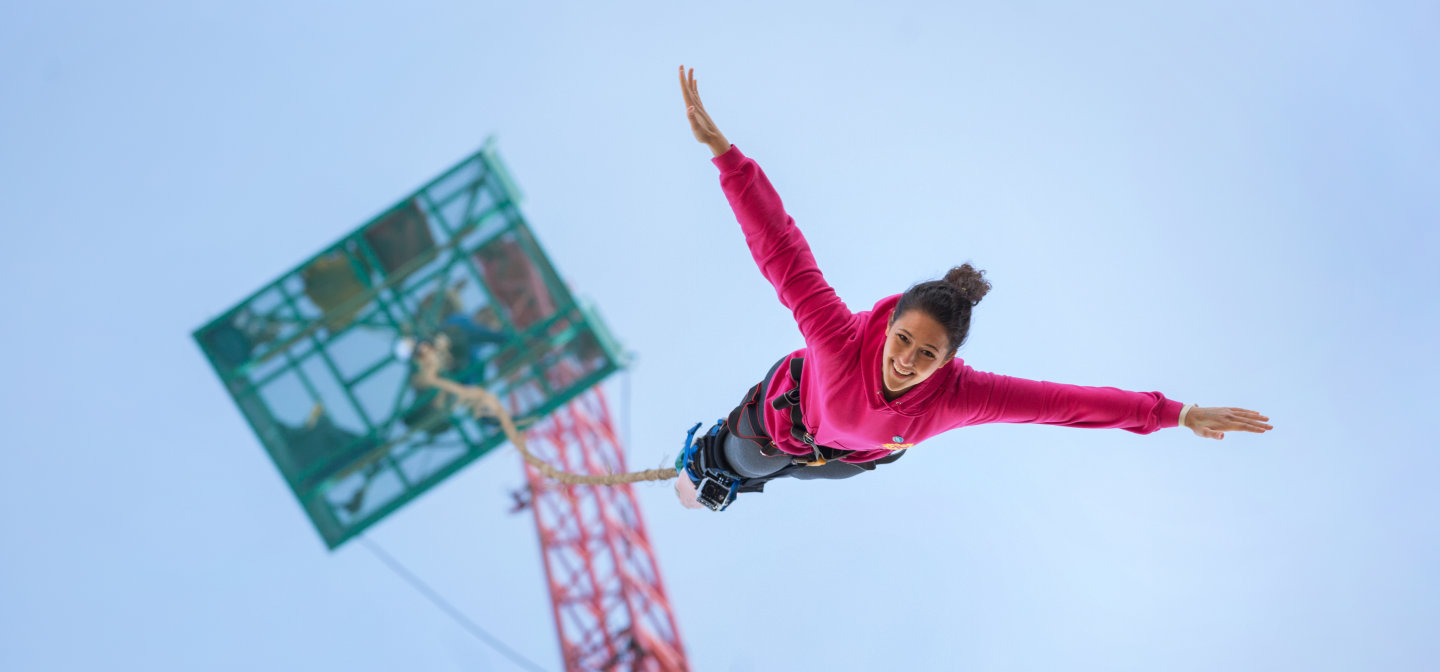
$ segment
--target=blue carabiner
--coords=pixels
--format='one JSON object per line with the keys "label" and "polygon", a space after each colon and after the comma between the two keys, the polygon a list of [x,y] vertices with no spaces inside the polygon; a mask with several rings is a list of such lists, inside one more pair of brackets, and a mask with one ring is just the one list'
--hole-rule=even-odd
{"label": "blue carabiner", "polygon": [[703,424],[703,422],[697,422],[687,433],[682,450],[676,461],[675,467],[678,472],[684,472],[696,445],[693,440],[695,434]]}

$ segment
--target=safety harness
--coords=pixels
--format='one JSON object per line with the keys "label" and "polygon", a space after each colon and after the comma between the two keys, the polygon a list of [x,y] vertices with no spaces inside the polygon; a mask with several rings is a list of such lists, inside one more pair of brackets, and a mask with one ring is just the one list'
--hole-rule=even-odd
{"label": "safety harness", "polygon": [[[789,455],[791,463],[776,472],[763,477],[745,478],[722,466],[725,462],[721,456],[726,438],[732,434],[755,445],[762,454],[771,457],[785,455],[761,429],[764,425],[759,409],[777,369],[787,361],[781,358],[760,382],[748,391],[744,400],[725,418],[720,420],[703,436],[697,439],[693,436],[703,423],[698,423],[687,432],[684,448],[676,461],[676,470],[689,477],[696,486],[700,503],[715,511],[722,511],[742,492],[762,492],[766,482],[783,477],[803,468],[823,465],[856,452],[819,445],[804,423],[799,400],[799,388],[804,362],[803,356],[789,359],[789,371],[794,387],[770,403],[777,410],[790,409],[790,435],[811,449],[811,456]],[[876,460],[853,464],[868,471],[898,460],[906,451],[897,451]],[[754,437],[739,432],[742,414],[747,415],[748,425],[759,433]]]}

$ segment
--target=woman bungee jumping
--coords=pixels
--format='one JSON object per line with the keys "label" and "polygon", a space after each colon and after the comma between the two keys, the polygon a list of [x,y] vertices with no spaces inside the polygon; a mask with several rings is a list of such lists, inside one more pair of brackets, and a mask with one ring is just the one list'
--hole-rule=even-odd
{"label": "woman bungee jumping", "polygon": [[1265,432],[1273,428],[1262,414],[1241,408],[1206,408],[1171,400],[1159,393],[1041,382],[976,371],[954,356],[968,334],[972,310],[992,286],[970,263],[951,269],[943,279],[919,283],[902,294],[882,298],[871,310],[852,313],[822,276],[807,243],[762,170],[722,135],[701,102],[693,71],[680,66],[680,84],[694,138],[711,149],[723,189],[761,273],[774,285],[781,303],[792,311],[806,346],[786,355],[745,395],[739,406],[702,436],[693,437],[700,425],[692,428],[677,463],[676,492],[685,507],[724,510],[741,492],[758,492],[773,478],[844,479],[900,458],[904,450],[943,432],[965,426],[998,422],[1122,429],[1140,434],[1183,425],[1201,437],[1220,439],[1229,431]]}

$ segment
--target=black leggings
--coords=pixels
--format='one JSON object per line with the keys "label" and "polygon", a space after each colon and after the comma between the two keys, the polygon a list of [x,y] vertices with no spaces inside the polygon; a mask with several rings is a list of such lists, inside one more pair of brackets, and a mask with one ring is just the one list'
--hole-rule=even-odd
{"label": "black leggings", "polygon": [[[784,453],[773,457],[764,455],[757,443],[742,438],[733,430],[728,434],[724,447],[724,455],[732,470],[746,478],[761,478],[772,474],[791,464],[791,456]],[[823,465],[793,470],[787,476],[802,480],[831,479],[846,479],[867,470],[855,464],[832,460]],[[750,436],[770,436],[763,429],[751,426],[748,413],[742,411],[739,415],[738,433]]]}

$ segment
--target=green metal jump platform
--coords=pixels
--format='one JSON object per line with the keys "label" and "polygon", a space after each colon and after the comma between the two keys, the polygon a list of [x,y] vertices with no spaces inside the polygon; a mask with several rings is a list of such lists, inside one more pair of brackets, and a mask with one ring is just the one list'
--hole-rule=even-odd
{"label": "green metal jump platform", "polygon": [[484,148],[195,331],[194,338],[329,548],[337,547],[506,440],[497,424],[472,418],[448,398],[414,384],[410,356],[418,340],[446,336],[453,365],[443,375],[468,384],[481,385],[509,402],[517,419],[543,417],[623,366],[621,350],[592,308],[578,304],[552,266],[517,207],[519,195],[489,141]]}

